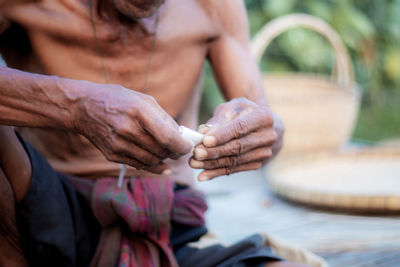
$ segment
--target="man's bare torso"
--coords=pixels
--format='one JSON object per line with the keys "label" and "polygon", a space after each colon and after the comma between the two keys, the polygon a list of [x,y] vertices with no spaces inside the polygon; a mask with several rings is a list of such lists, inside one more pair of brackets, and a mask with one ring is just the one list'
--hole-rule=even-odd
{"label": "man's bare torso", "polygon": [[[100,18],[97,12],[93,13],[102,59],[111,83],[119,85],[154,96],[160,105],[181,124],[192,127],[196,126],[202,68],[207,55],[208,43],[218,37],[219,31],[209,1],[197,0],[169,0],[160,8],[156,47],[152,57],[151,65],[148,75],[148,86],[144,88],[146,68],[150,55],[156,26],[155,15],[143,20],[143,24],[139,25],[132,22],[123,22],[112,16]],[[105,83],[105,77],[95,43],[88,3],[82,0],[45,0],[27,4],[20,4],[6,10],[4,15],[14,25],[1,36],[1,52],[9,66],[21,70],[99,83]],[[58,130],[40,129],[21,129],[22,135],[37,147],[47,158],[57,170],[82,176],[99,177],[107,175],[117,175],[119,164],[107,162],[103,155],[83,137]],[[178,181],[192,179],[191,172],[187,166],[187,157],[171,164]],[[132,169],[130,175],[140,175]]]}

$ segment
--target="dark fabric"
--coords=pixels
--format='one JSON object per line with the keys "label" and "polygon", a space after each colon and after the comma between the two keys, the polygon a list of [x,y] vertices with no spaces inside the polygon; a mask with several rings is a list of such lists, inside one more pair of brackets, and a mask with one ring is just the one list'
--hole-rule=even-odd
{"label": "dark fabric", "polygon": [[98,241],[100,230],[100,226],[95,219],[91,210],[85,201],[63,178],[63,176],[57,173],[51,168],[43,157],[34,149],[29,144],[25,144],[25,148],[29,154],[31,160],[33,173],[32,180],[32,184],[25,198],[17,206],[17,223],[21,236],[23,249],[31,266],[88,266],[92,257]]}
{"label": "dark fabric", "polygon": [[226,247],[219,245],[215,245],[200,249],[186,245],[176,250],[175,255],[181,267],[209,267],[213,266],[220,267],[240,267],[251,266],[253,267],[264,266],[267,262],[283,260],[282,259],[273,254],[270,248],[265,246],[263,237],[259,235],[253,235],[231,246]]}
{"label": "dark fabric", "polygon": [[[22,237],[22,243],[24,251],[31,266],[88,266],[98,244],[101,228],[94,216],[86,200],[66,181],[71,178],[57,173],[49,166],[44,158],[29,144],[24,145],[31,159],[33,174],[32,184],[25,198],[17,207],[17,224]],[[202,249],[192,248],[186,243],[196,241],[208,231],[202,226],[196,226],[192,227],[172,222],[170,241],[174,249],[175,256],[180,266],[238,266],[263,266],[266,262],[280,259],[271,253],[269,248],[262,246],[262,237],[257,235],[229,247],[225,247],[217,245]],[[174,190],[181,190],[185,188],[177,186]]]}
{"label": "dark fabric", "polygon": [[171,236],[170,236],[172,247],[173,245],[174,250],[176,250],[180,248],[186,244],[190,242],[195,242],[199,240],[201,236],[205,235],[207,232],[207,228],[203,226],[195,227],[181,224],[177,223],[172,223]]}

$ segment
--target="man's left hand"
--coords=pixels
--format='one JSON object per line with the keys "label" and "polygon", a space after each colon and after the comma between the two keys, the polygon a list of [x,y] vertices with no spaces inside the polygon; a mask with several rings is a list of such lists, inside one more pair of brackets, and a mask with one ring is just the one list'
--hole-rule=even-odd
{"label": "man's left hand", "polygon": [[281,141],[283,127],[278,127],[277,132],[274,128],[274,116],[270,109],[266,106],[259,105],[245,98],[238,98],[222,104],[217,107],[212,118],[206,124],[199,127],[199,131],[205,135],[203,142],[195,148],[193,157],[190,159],[189,163],[192,168],[203,169],[198,178],[201,181],[209,180],[217,176],[226,175],[237,172],[258,169],[273,156],[273,145],[277,140]]}

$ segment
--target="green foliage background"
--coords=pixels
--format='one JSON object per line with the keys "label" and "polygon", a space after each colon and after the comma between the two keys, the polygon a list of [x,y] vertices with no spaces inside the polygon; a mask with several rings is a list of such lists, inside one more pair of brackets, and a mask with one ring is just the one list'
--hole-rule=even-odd
{"label": "green foliage background", "polygon": [[[363,90],[363,102],[358,122],[354,134],[354,138],[373,141],[377,141],[388,138],[400,137],[400,0],[245,0],[248,11],[250,30],[252,36],[264,25],[272,19],[287,14],[297,12],[310,14],[321,18],[329,23],[339,34],[347,47],[353,61],[357,82]],[[291,30],[277,38],[268,49],[260,65],[262,72],[308,72],[330,74],[333,63],[333,57],[331,49],[326,40],[312,31],[298,28]],[[213,108],[224,100],[219,93],[209,66],[206,66],[206,75],[203,98],[203,104],[202,121],[211,116]]]}

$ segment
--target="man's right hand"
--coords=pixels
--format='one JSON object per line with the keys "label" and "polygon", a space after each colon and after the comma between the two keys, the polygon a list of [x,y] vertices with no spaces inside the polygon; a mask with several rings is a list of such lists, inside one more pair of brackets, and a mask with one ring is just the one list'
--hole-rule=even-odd
{"label": "man's right hand", "polygon": [[162,109],[153,97],[115,85],[102,85],[83,82],[88,89],[84,91],[86,96],[81,101],[79,110],[74,121],[75,130],[89,139],[104,155],[110,161],[127,164],[136,168],[146,170],[155,173],[168,173],[169,166],[162,162],[166,158],[176,159],[190,151],[193,146],[180,136],[177,123]]}

